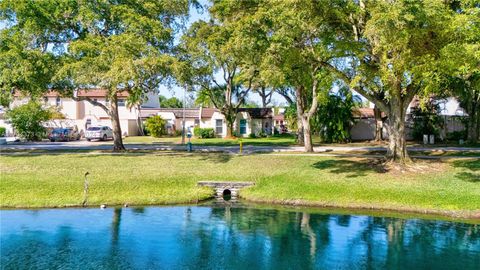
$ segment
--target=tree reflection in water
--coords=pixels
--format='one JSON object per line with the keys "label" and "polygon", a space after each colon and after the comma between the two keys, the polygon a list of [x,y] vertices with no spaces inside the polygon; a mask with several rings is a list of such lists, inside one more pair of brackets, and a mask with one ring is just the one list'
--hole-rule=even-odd
{"label": "tree reflection in water", "polygon": [[225,207],[158,207],[111,209],[103,211],[95,209],[72,210],[41,210],[34,213],[18,210],[1,212],[1,264],[3,269],[46,268],[74,268],[79,266],[83,269],[213,269],[286,269],[390,268],[435,269],[477,269],[480,264],[480,225],[415,219],[323,214],[293,210],[276,210],[237,206],[233,204]]}

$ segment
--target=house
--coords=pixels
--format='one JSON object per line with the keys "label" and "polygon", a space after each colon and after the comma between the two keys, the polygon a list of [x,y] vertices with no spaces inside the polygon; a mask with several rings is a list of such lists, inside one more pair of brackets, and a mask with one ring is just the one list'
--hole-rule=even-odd
{"label": "house", "polygon": [[[457,131],[462,131],[466,128],[463,123],[463,118],[467,116],[463,108],[461,108],[457,99],[453,97],[435,100],[439,106],[440,110],[439,114],[444,120],[443,128],[440,132],[440,137],[445,138],[450,133]],[[353,111],[355,122],[350,130],[352,141],[373,140],[375,136],[375,119],[373,109],[373,104],[371,104],[370,108],[359,108]],[[416,96],[409,105],[407,109],[406,126],[406,136],[407,140],[412,140],[413,138],[412,134],[413,120],[411,116],[413,108],[420,106],[420,99]],[[388,118],[382,111],[382,131],[384,139],[388,139],[388,134],[387,130],[388,122]]]}
{"label": "house", "polygon": [[[70,98],[60,96],[56,91],[50,91],[45,94],[42,99],[43,104],[47,107],[54,107],[65,116],[65,119],[55,119],[46,124],[47,126],[56,127],[70,127],[77,126],[80,132],[84,131],[90,126],[96,126],[103,125],[112,127],[110,118],[104,110],[98,106],[93,105],[87,101],[76,101]],[[128,92],[121,92],[117,94],[118,100],[118,110],[121,128],[123,135],[133,136],[138,134],[139,129],[137,120],[140,115],[138,107],[127,107],[126,100],[129,96]],[[108,101],[106,98],[107,91],[103,89],[92,89],[88,90],[81,90],[76,93],[78,97],[87,97],[95,101],[102,103],[108,107]],[[148,95],[146,101],[140,106],[159,108],[159,101],[157,95],[153,94]],[[13,107],[29,102],[29,98],[18,92],[14,94],[14,98],[10,106]],[[9,134],[14,133],[10,126],[5,123],[8,129]]]}
{"label": "house", "polygon": [[[186,109],[178,108],[143,109],[141,113],[141,118],[144,119],[157,114],[167,121],[167,131],[171,134],[182,129],[182,122],[185,118],[185,127],[187,131],[193,133],[194,127],[207,128],[213,128],[217,137],[226,137],[227,124],[224,115],[218,109],[201,107],[199,108],[190,108]],[[234,126],[237,136],[246,137],[253,133],[257,135],[264,134],[273,134],[273,113],[271,108],[239,108],[237,114]]]}

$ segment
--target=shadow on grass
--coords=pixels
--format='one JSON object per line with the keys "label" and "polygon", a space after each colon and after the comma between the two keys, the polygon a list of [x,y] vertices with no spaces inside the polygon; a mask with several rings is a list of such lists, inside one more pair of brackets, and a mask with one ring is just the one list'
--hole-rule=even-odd
{"label": "shadow on grass", "polygon": [[458,160],[453,162],[453,167],[457,168],[461,168],[465,170],[465,171],[457,173],[456,176],[460,179],[464,181],[476,183],[480,183],[480,160],[476,159],[472,160]]}
{"label": "shadow on grass", "polygon": [[375,160],[369,159],[362,159],[357,161],[342,159],[336,159],[332,160],[326,160],[318,161],[311,166],[317,169],[329,171],[330,173],[345,174],[349,178],[363,177],[371,173],[386,173],[387,171],[381,162]]}
{"label": "shadow on grass", "polygon": [[181,158],[191,158],[202,161],[206,161],[216,163],[228,163],[232,158],[232,154],[221,152],[197,152],[175,151],[140,150],[129,150],[125,152],[99,151],[24,151],[10,155],[6,155],[3,157],[20,157],[24,158],[35,157],[46,155],[51,156],[60,156],[72,154],[76,159],[110,157],[116,156],[117,157],[136,157],[143,156]]}

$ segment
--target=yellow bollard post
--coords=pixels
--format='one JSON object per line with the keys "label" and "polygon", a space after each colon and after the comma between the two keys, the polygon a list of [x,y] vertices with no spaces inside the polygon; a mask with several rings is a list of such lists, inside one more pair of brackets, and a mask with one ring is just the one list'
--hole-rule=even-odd
{"label": "yellow bollard post", "polygon": [[243,144],[242,139],[239,139],[240,146],[239,147],[239,153],[242,154],[243,148]]}

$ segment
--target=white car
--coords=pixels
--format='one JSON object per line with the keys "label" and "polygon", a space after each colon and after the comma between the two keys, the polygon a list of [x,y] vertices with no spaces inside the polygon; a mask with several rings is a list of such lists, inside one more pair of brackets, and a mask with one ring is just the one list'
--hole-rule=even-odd
{"label": "white car", "polygon": [[106,126],[100,126],[96,127],[89,127],[85,133],[85,138],[89,141],[93,140],[94,139],[102,140],[106,141],[105,140],[113,138],[113,131],[110,127]]}

